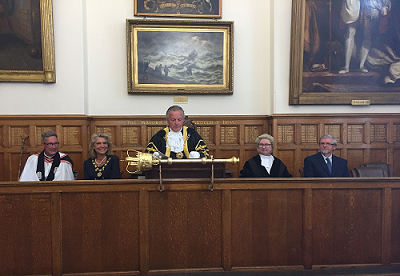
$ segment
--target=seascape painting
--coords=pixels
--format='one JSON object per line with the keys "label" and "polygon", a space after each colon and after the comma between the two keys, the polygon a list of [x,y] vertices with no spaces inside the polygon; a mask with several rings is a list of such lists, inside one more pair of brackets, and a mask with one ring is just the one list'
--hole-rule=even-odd
{"label": "seascape painting", "polygon": [[223,85],[223,33],[217,32],[175,32],[139,31],[137,34],[138,48],[138,84],[190,84],[219,85]]}
{"label": "seascape painting", "polygon": [[169,20],[165,21],[151,20],[127,20],[128,84],[128,93],[210,94],[233,94],[233,22],[223,21],[177,21]]}

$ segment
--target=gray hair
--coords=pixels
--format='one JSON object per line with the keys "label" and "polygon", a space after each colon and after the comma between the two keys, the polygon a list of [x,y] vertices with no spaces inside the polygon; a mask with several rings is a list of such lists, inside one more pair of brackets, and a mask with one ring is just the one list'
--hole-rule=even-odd
{"label": "gray hair", "polygon": [[271,143],[272,150],[274,147],[274,139],[271,135],[267,134],[263,134],[259,136],[258,136],[255,141],[257,143],[257,147],[258,146],[261,140],[264,139],[268,139]]}
{"label": "gray hair", "polygon": [[108,148],[106,155],[111,155],[112,151],[111,139],[110,138],[107,134],[101,133],[94,133],[91,137],[90,143],[89,144],[89,148],[92,159],[97,157],[97,153],[96,152],[93,148],[93,146],[98,138],[105,138],[106,142],[107,142]]}
{"label": "gray hair", "polygon": [[45,138],[51,137],[55,136],[58,140],[58,138],[57,134],[53,131],[49,130],[51,131],[46,131],[41,135],[42,143],[45,143]]}
{"label": "gray hair", "polygon": [[168,121],[169,117],[169,112],[172,111],[181,111],[182,113],[182,117],[185,118],[185,114],[183,108],[177,105],[172,105],[174,106],[171,106],[167,109],[166,114],[166,118]]}
{"label": "gray hair", "polygon": [[320,143],[322,139],[330,139],[328,138],[332,139],[332,141],[333,145],[337,146],[337,140],[331,135],[326,134],[326,135],[321,136],[320,140],[319,138],[319,143]]}

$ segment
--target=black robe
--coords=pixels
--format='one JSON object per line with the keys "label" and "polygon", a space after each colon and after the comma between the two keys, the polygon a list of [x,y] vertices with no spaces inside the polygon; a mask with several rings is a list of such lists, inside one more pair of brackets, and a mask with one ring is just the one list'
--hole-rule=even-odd
{"label": "black robe", "polygon": [[258,153],[257,155],[253,157],[247,161],[246,162],[243,168],[240,172],[240,177],[292,177],[292,175],[288,172],[287,168],[282,161],[278,158],[274,156],[274,160],[269,174],[265,167],[261,165],[261,158]]}
{"label": "black robe", "polygon": [[[182,158],[188,159],[190,151],[196,151],[200,153],[200,158],[204,157],[209,158],[209,151],[202,138],[194,129],[184,126],[181,131],[182,132],[185,144],[184,149],[182,153]],[[167,128],[159,131],[152,137],[147,146],[145,152],[153,153],[158,151],[174,159],[178,158],[177,157],[175,152],[169,151],[166,148],[167,135],[169,130],[168,126]]]}

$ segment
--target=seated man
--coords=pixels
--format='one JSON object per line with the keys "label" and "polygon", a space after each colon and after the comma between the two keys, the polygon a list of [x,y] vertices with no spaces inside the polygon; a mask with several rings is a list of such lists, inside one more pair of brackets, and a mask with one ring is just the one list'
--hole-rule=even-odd
{"label": "seated man", "polygon": [[329,135],[323,135],[319,140],[320,152],[314,155],[304,158],[304,177],[348,177],[350,176],[347,164],[347,160],[337,157],[332,154],[337,147],[337,141],[333,136]]}
{"label": "seated man", "polygon": [[183,126],[184,118],[184,110],[179,106],[176,105],[169,107],[166,113],[166,119],[168,126],[162,130],[158,131],[151,139],[148,144],[145,152],[153,153],[156,157],[162,155],[175,159],[190,158],[198,158],[209,157],[209,151],[202,138],[194,129]]}
{"label": "seated man", "polygon": [[42,134],[42,145],[44,150],[39,154],[31,155],[28,159],[19,180],[22,181],[45,181],[74,180],[74,176],[72,168],[73,163],[69,156],[66,154],[58,152],[58,146],[59,144],[57,134],[52,131],[47,131]]}

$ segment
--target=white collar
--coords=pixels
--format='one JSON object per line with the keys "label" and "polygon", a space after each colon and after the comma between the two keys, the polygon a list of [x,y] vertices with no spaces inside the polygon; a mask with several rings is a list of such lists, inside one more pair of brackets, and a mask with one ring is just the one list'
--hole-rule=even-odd
{"label": "white collar", "polygon": [[170,129],[167,136],[167,144],[166,146],[171,149],[171,151],[176,153],[178,152],[182,152],[184,148],[184,146],[183,135],[181,131],[175,132]]}

